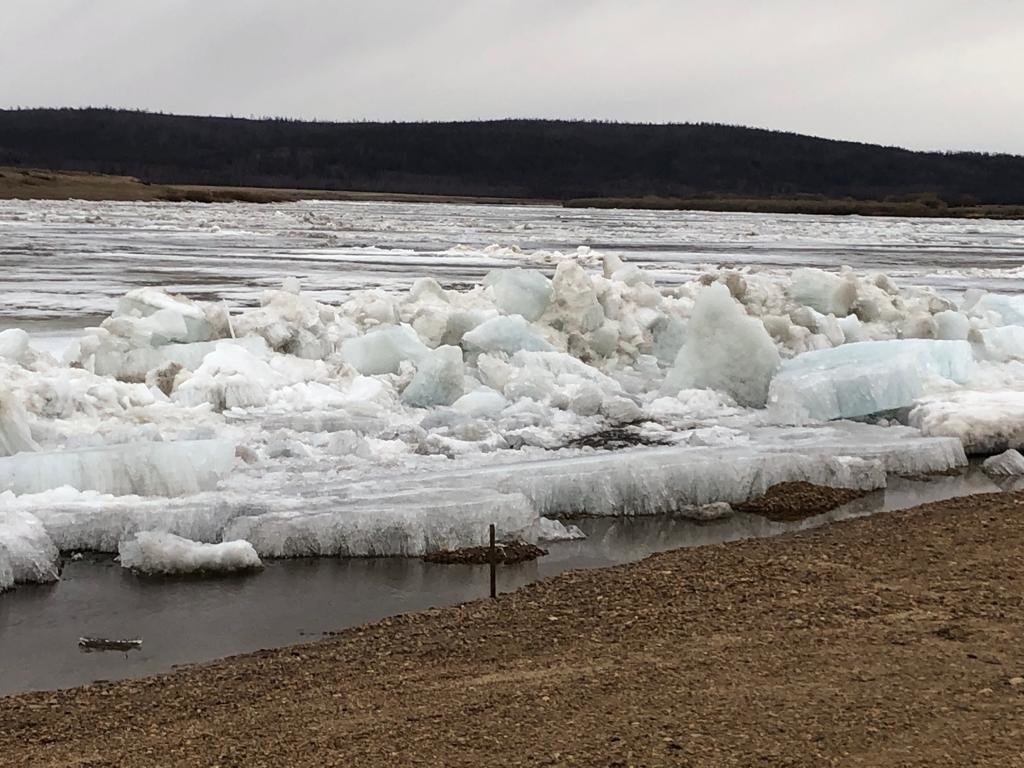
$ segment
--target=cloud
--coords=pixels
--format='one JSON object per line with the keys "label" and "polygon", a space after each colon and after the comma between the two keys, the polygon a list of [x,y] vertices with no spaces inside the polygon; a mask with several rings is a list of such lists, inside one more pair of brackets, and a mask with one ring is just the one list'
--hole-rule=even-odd
{"label": "cloud", "polygon": [[503,117],[594,118],[645,121],[713,121],[752,125],[920,148],[1024,152],[1024,58],[1019,49],[1024,27],[1024,5],[1014,0],[920,0],[774,1],[614,0],[380,0],[373,2],[298,0],[48,0],[5,0],[5,21],[0,33],[0,105],[109,105],[201,114],[276,115],[328,119],[465,119]]}

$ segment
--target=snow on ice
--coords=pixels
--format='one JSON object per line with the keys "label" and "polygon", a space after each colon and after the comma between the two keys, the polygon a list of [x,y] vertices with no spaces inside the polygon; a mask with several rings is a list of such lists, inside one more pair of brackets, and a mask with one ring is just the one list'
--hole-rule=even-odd
{"label": "snow on ice", "polygon": [[200,543],[169,533],[149,531],[136,533],[134,538],[122,541],[119,546],[119,557],[122,567],[144,574],[180,575],[198,573],[229,573],[262,568],[262,562],[250,543],[242,540],[220,542],[216,544]]}

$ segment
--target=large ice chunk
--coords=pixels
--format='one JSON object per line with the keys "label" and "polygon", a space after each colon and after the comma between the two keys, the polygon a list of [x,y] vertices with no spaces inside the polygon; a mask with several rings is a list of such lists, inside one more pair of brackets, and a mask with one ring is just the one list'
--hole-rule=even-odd
{"label": "large ice chunk", "polygon": [[269,390],[284,383],[282,376],[265,360],[258,357],[243,346],[233,344],[221,343],[203,358],[203,362],[191,377],[182,383],[174,394],[174,400],[188,407],[210,402],[218,412],[228,408],[266,405]]}
{"label": "large ice chunk", "polygon": [[510,269],[494,270],[485,277],[485,283],[491,286],[494,293],[496,305],[507,315],[521,315],[527,320],[532,322],[541,317],[547,308],[552,296],[552,282],[538,270],[529,270],[516,267]]}
{"label": "large ice chunk", "polygon": [[936,331],[936,338],[948,340],[967,340],[970,329],[970,321],[963,313],[952,310],[945,310],[933,315]]}
{"label": "large ice chunk", "polygon": [[272,349],[308,359],[320,359],[332,353],[341,339],[356,335],[356,328],[352,323],[339,318],[334,310],[318,303],[313,298],[300,294],[297,281],[286,281],[285,290],[263,292],[260,308],[245,311],[232,322],[238,336],[259,335]]}
{"label": "large ice chunk", "polygon": [[1024,390],[979,391],[964,390],[922,398],[909,413],[909,423],[928,435],[957,437],[969,454],[992,454],[1011,448],[1024,448]]}
{"label": "large ice chunk", "polygon": [[451,405],[464,394],[464,369],[462,351],[458,346],[440,346],[422,361],[414,377],[402,394],[403,403],[416,407],[429,407],[439,405]]}
{"label": "large ice chunk", "polygon": [[61,451],[24,453],[0,459],[0,492],[9,490],[16,494],[31,494],[65,486],[115,495],[176,496],[212,489],[234,464],[234,443],[227,440],[196,440],[168,442],[145,442]]}
{"label": "large ice chunk", "polygon": [[398,373],[402,361],[418,362],[429,355],[430,351],[411,327],[406,325],[384,327],[361,336],[345,340],[341,345],[341,356],[363,375],[375,375],[389,373]]}
{"label": "large ice chunk", "polygon": [[801,268],[793,271],[791,279],[790,296],[799,304],[808,306],[825,315],[832,314],[839,318],[849,314],[857,298],[857,282],[850,277],[838,275],[814,268]]}
{"label": "large ice chunk", "polygon": [[566,334],[575,333],[585,334],[600,328],[605,319],[605,313],[599,301],[592,282],[585,270],[577,263],[570,261],[562,261],[557,265],[552,284],[552,299],[543,318],[544,322],[553,328]]}
{"label": "large ice chunk", "polygon": [[5,502],[0,498],[0,591],[5,587],[3,570],[9,572],[7,579],[10,583],[50,582],[59,579],[60,565],[59,552],[38,518],[27,512],[5,507]]}
{"label": "large ice chunk", "polygon": [[10,588],[14,585],[13,567],[11,563],[9,554],[4,546],[0,546],[0,593]]}
{"label": "large ice chunk", "polygon": [[778,352],[761,321],[746,315],[741,305],[733,299],[726,285],[717,283],[704,288],[698,296],[687,330],[687,337],[666,380],[666,389],[707,388],[727,393],[744,405],[759,407],[765,404],[771,379],[781,362]]}
{"label": "large ice chunk", "polygon": [[21,363],[29,356],[30,350],[29,337],[28,333],[21,329],[11,328],[0,332],[0,358],[4,358],[16,363]]}
{"label": "large ice chunk", "polygon": [[985,353],[990,359],[998,361],[1024,360],[1024,325],[1009,325],[984,330],[980,332]]}
{"label": "large ice chunk", "polygon": [[982,314],[990,312],[996,313],[1006,325],[1024,325],[1024,296],[987,293],[980,297],[970,308],[971,314]]}
{"label": "large ice chunk", "polygon": [[251,543],[242,540],[230,541],[215,544],[198,542],[169,533],[154,531],[143,531],[136,534],[134,538],[121,543],[118,550],[122,567],[131,569],[143,574],[162,574],[171,575],[199,573],[227,573],[262,568],[262,563]]}
{"label": "large ice chunk", "polygon": [[476,352],[502,352],[510,354],[520,351],[553,351],[553,346],[548,342],[520,315],[494,317],[485,321],[475,328],[462,336],[463,345],[468,350]]}
{"label": "large ice chunk", "polygon": [[484,417],[491,418],[498,416],[509,404],[504,396],[490,388],[483,388],[468,393],[462,396],[452,404],[453,409],[472,418],[480,418]]}
{"label": "large ice chunk", "polygon": [[[509,538],[533,531],[537,516],[526,499],[516,493],[499,493],[479,486],[446,488],[442,476],[427,489],[414,480],[404,488],[393,477],[386,481],[403,490],[382,492],[380,481],[347,487],[338,494],[304,500],[302,504],[278,505],[277,510],[258,515],[237,517],[227,527],[223,536],[228,539],[242,538],[251,542],[262,556],[281,557],[312,556],[418,556],[436,551],[482,546],[487,542],[489,524],[495,524],[499,538]],[[322,486],[325,495],[330,489]]]}
{"label": "large ice chunk", "polygon": [[912,339],[848,343],[839,347],[806,352],[786,361],[771,383],[770,396],[771,406],[776,417],[783,421],[797,423],[808,420],[827,420],[859,417],[910,406],[925,393],[928,377],[940,377],[960,383],[965,381],[974,364],[970,345],[964,341]]}
{"label": "large ice chunk", "polygon": [[14,505],[37,516],[60,551],[79,551],[116,552],[120,542],[130,538],[140,531],[155,530],[172,533],[194,540],[215,543],[221,541],[221,533],[230,520],[242,514],[251,514],[258,503],[250,499],[233,501],[221,494],[206,493],[175,498],[115,496],[65,487],[42,493],[15,497],[8,493]]}
{"label": "large ice chunk", "polygon": [[998,455],[990,457],[983,462],[983,469],[985,473],[991,476],[1020,476],[1024,475],[1024,456],[1018,451],[1014,449],[1010,449]]}
{"label": "large ice chunk", "polygon": [[33,438],[25,409],[13,395],[5,393],[0,393],[0,457],[11,456],[18,453],[39,450],[39,446]]}
{"label": "large ice chunk", "polygon": [[139,343],[146,343],[156,346],[172,342],[196,342],[209,340],[213,336],[214,330],[201,306],[181,296],[170,295],[161,290],[149,287],[132,290],[119,300],[116,312],[108,322],[115,328],[120,327],[119,319],[133,322],[124,325],[125,334]]}

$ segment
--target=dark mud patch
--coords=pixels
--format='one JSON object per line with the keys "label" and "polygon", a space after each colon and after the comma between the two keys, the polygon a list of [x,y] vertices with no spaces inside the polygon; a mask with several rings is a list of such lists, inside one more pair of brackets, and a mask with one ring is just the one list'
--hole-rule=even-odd
{"label": "dark mud patch", "polygon": [[864,490],[820,486],[805,482],[799,481],[783,483],[773,486],[761,497],[745,502],[732,505],[735,511],[745,513],[760,515],[772,521],[779,522],[797,521],[824,513],[860,498],[869,492]]}
{"label": "dark mud patch", "polygon": [[[473,547],[457,550],[434,552],[426,555],[422,558],[425,562],[439,564],[488,564],[490,560],[490,547]],[[504,542],[496,545],[496,563],[506,565],[527,562],[548,554],[546,550],[531,544],[523,542]]]}
{"label": "dark mud patch", "polygon": [[666,437],[651,434],[642,430],[639,424],[629,424],[611,428],[573,439],[567,443],[565,447],[574,448],[592,448],[602,450],[616,450],[638,446],[661,446],[673,444],[671,440]]}

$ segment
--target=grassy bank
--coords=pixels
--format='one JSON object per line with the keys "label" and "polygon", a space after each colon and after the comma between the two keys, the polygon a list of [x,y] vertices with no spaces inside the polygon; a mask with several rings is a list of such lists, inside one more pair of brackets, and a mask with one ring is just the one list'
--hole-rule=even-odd
{"label": "grassy bank", "polygon": [[1024,493],[969,497],[837,524],[800,535],[675,551],[613,569],[568,573],[492,600],[385,620],[317,643],[242,656],[154,678],[0,699],[0,764],[7,766],[349,765],[370,766],[661,765],[728,766],[1004,766],[1020,764],[1024,694],[1024,560]]}
{"label": "grassy bank", "polygon": [[111,201],[138,201],[215,203],[236,202],[259,203],[287,202],[308,199],[354,201],[384,201],[430,203],[494,204],[523,204],[543,202],[510,198],[494,198],[459,196],[447,196],[306,189],[290,189],[226,186],[150,184],[133,177],[81,172],[0,167],[0,199],[21,199]]}
{"label": "grassy bank", "polygon": [[983,218],[1000,219],[1024,219],[1024,205],[959,205],[928,197],[908,200],[884,201],[807,197],[749,198],[727,197],[720,198],[708,197],[681,198],[643,197],[639,198],[582,198],[565,201],[564,206],[572,208],[599,208],[702,211],[721,212],[747,212],[787,214],[846,215],[905,217],[943,217],[977,219]]}

